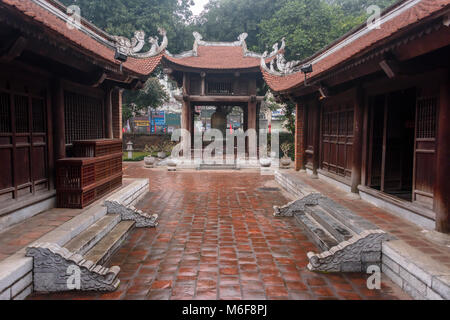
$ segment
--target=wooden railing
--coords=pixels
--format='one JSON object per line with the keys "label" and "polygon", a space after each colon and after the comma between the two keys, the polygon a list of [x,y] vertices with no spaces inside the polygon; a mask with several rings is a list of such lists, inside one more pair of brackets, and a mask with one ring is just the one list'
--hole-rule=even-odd
{"label": "wooden railing", "polygon": [[[61,159],[57,161],[56,172],[57,204],[59,208],[83,208],[107,194],[122,185],[122,141],[118,140],[101,140],[97,141],[86,141],[74,142],[74,151],[77,156],[82,155],[88,155],[83,157]],[[117,148],[120,144],[120,149]]]}

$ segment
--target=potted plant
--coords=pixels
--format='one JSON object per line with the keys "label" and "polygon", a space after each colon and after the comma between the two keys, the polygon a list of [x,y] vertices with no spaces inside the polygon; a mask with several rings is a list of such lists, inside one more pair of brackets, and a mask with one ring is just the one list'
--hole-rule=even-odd
{"label": "potted plant", "polygon": [[166,148],[167,141],[164,141],[159,144],[159,150],[157,154],[157,157],[160,159],[165,159],[167,156],[167,151],[166,153],[167,146]]}
{"label": "potted plant", "polygon": [[144,167],[147,168],[153,168],[157,159],[151,155],[157,150],[155,150],[155,146],[148,147],[150,146],[146,145],[144,151],[147,153],[149,153],[149,156],[145,157],[144,160]]}
{"label": "potted plant", "polygon": [[281,145],[281,149],[283,153],[284,156],[281,158],[280,162],[282,166],[282,168],[284,168],[286,169],[290,167],[291,163],[291,159],[289,156],[289,152],[291,148],[291,145],[288,143],[286,142]]}
{"label": "potted plant", "polygon": [[267,156],[267,147],[265,146],[261,146],[260,149],[260,157],[259,161],[261,166],[264,167],[270,167],[272,162],[271,158]]}

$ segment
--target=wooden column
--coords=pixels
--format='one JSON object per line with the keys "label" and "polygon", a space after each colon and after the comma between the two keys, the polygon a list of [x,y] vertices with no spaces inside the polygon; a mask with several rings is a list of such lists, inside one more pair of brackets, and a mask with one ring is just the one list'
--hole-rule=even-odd
{"label": "wooden column", "polygon": [[359,193],[358,187],[361,183],[362,159],[362,155],[363,151],[362,147],[363,143],[363,135],[364,107],[363,92],[361,88],[357,88],[354,99],[354,128],[353,149],[352,166],[351,191],[354,193]]}
{"label": "wooden column", "polygon": [[54,159],[55,161],[66,157],[65,125],[64,102],[64,90],[61,81],[58,79],[53,82],[52,94],[53,118],[53,126],[54,136],[53,134],[55,156]]}
{"label": "wooden column", "polygon": [[304,131],[305,111],[304,109],[305,107],[299,103],[296,103],[296,113],[295,130],[296,128],[295,137],[295,170],[298,171],[306,169],[304,163],[305,161],[305,150]]}
{"label": "wooden column", "polygon": [[314,152],[313,157],[313,178],[318,178],[318,172],[320,165],[320,126],[321,104],[319,100],[316,100],[313,106],[311,111],[314,112],[313,135],[313,148]]}
{"label": "wooden column", "polygon": [[437,147],[436,178],[434,200],[434,210],[436,213],[436,230],[443,233],[450,233],[450,167],[450,85],[450,80],[449,79],[441,86],[440,93],[440,106],[438,122],[438,134],[437,139],[438,143]]}
{"label": "wooden column", "polygon": [[112,96],[113,88],[109,87],[104,91],[106,91],[105,104],[105,137],[108,139],[113,139],[114,136],[113,131],[113,115]]}
{"label": "wooden column", "polygon": [[205,96],[206,94],[206,74],[207,73],[203,72],[201,74],[201,96]]}
{"label": "wooden column", "polygon": [[122,97],[123,89],[115,89],[112,93],[112,105],[113,115],[112,113],[113,122],[112,120],[113,126],[113,135],[114,139],[121,139],[123,138],[122,113]]}

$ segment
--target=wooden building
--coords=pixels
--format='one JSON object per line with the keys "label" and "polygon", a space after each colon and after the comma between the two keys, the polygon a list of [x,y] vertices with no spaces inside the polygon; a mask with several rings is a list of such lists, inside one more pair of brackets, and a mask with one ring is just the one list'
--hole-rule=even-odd
{"label": "wooden building", "polygon": [[[195,42],[191,51],[175,55],[166,52],[162,60],[165,72],[183,88],[182,105],[182,129],[188,130],[193,137],[194,131],[194,125],[195,107],[202,106],[217,106],[216,113],[226,116],[227,111],[223,112],[224,108],[240,107],[244,115],[244,131],[251,129],[258,130],[259,122],[259,110],[264,97],[262,93],[262,87],[264,83],[260,68],[261,54],[254,53],[248,50],[246,43],[247,34],[241,34],[236,42],[205,42],[200,34],[194,32]],[[266,57],[265,61],[269,62],[278,52],[277,48],[270,56]],[[247,148],[253,142],[256,146],[256,141],[247,141]],[[253,136],[249,139],[258,139]],[[226,127],[226,119],[224,124]]]}
{"label": "wooden building", "polygon": [[[315,176],[335,183],[346,190],[361,194],[362,198],[411,220],[425,227],[450,233],[450,74],[450,0],[404,0],[386,10],[381,16],[379,29],[366,24],[352,31],[305,61],[292,64],[290,69],[278,70],[271,68],[263,61],[261,65],[266,82],[280,99],[293,99],[297,102],[296,170],[303,169]],[[312,64],[312,74],[307,69]]]}
{"label": "wooden building", "polygon": [[[65,7],[53,0],[0,0],[0,203],[0,230],[51,207],[55,204],[56,163],[77,153],[71,150],[74,143],[81,140],[97,140],[94,145],[111,143],[111,139],[122,140],[122,122],[121,118],[122,90],[139,88],[159,63],[165,46],[154,48],[152,54],[144,57],[128,57],[126,62],[115,60],[116,47],[120,39],[109,35],[83,19],[77,23],[77,17],[69,16]],[[111,175],[107,172],[97,173],[96,178],[106,182]],[[121,182],[121,160],[115,169]],[[78,165],[84,165],[83,159],[78,159]],[[121,152],[121,147],[114,152]]]}

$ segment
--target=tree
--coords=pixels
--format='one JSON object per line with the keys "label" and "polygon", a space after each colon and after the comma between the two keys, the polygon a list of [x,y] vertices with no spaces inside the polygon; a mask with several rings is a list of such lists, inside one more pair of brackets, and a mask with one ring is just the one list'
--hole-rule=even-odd
{"label": "tree", "polygon": [[271,0],[211,0],[206,7],[206,11],[202,14],[200,18],[196,23],[197,28],[207,40],[216,41],[235,41],[240,33],[248,32],[247,44],[249,49],[257,51],[260,49],[257,38],[261,31],[259,24],[262,20],[269,19],[273,13],[283,6],[286,0],[279,0],[275,1]]}
{"label": "tree", "polygon": [[169,98],[168,94],[162,86],[157,78],[152,77],[146,82],[143,89],[136,91],[125,91],[123,98],[123,110],[122,114],[123,122],[126,122],[140,112],[149,110],[149,108],[156,109],[164,104]]}
{"label": "tree", "polygon": [[266,48],[286,37],[287,50],[286,55],[288,59],[296,60],[306,58],[327,45],[347,31],[352,26],[354,26],[354,17],[350,16],[346,16],[340,8],[329,5],[323,1],[311,0],[289,0],[281,9],[274,13],[270,19],[262,21],[260,25],[261,33],[257,36],[261,47],[266,43]]}
{"label": "tree", "polygon": [[74,0],[62,0],[63,4],[70,5],[75,4],[79,6],[83,17],[105,31],[113,35],[132,37],[137,30],[143,30],[148,36],[153,35],[157,35],[157,31],[159,27],[165,28],[171,41],[169,43],[169,50],[176,52],[185,50],[187,46],[186,39],[186,27],[192,19],[192,13],[189,7],[193,4],[193,0]]}

